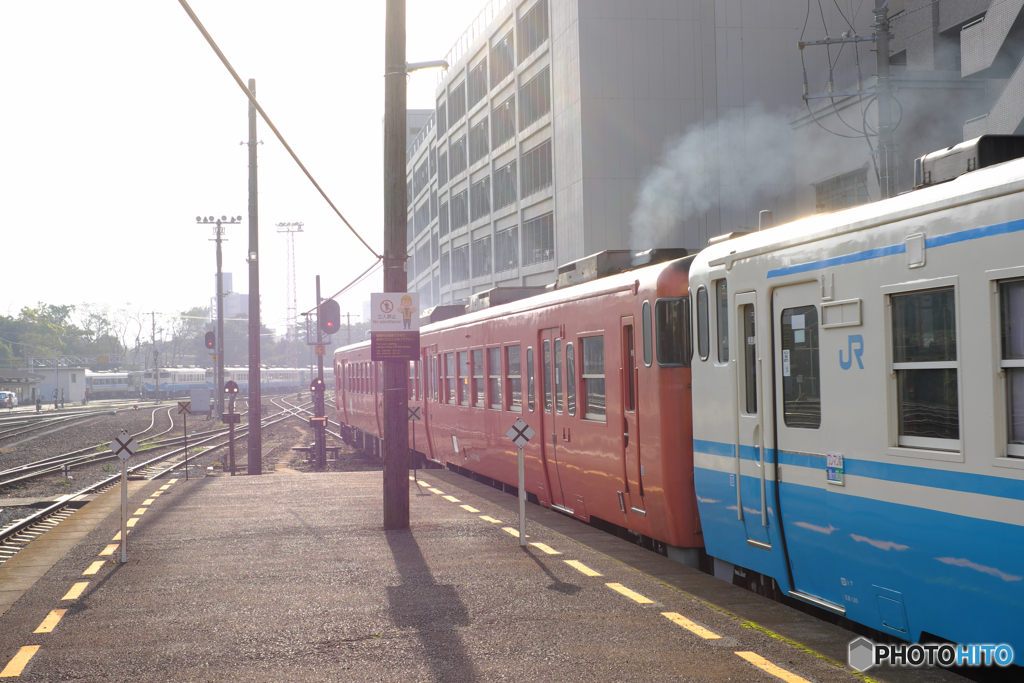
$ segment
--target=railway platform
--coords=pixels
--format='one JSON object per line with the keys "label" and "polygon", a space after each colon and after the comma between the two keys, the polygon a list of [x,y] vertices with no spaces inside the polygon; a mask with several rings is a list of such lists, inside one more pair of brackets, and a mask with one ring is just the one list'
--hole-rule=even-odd
{"label": "railway platform", "polygon": [[[528,505],[528,546],[519,547],[516,498],[448,471],[428,470],[411,483],[411,529],[382,530],[381,472],[303,474],[280,471],[267,476],[132,482],[128,563],[118,564],[119,488],[103,493],[58,526],[50,543],[34,542],[0,568],[0,595],[6,595],[6,610],[0,617],[0,676],[36,681],[522,681],[675,681],[852,682],[860,680],[845,663],[850,633],[647,551],[550,510]],[[866,675],[875,681],[963,681],[952,673],[930,669],[871,670]]]}

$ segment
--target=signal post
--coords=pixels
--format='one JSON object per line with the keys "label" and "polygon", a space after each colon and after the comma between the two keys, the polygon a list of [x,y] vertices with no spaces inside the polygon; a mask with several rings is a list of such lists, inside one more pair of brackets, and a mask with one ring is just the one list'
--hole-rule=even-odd
{"label": "signal post", "polygon": [[[330,336],[340,328],[340,305],[333,299],[322,301],[320,290],[320,276],[316,275],[317,316],[317,337],[315,347],[317,362],[317,377],[313,379],[310,389],[314,407],[314,417],[310,422],[314,430],[314,450],[312,458],[316,469],[326,469],[326,418],[325,395],[326,386],[323,377],[323,361],[327,344],[330,340]],[[329,337],[325,341],[322,336],[325,332]]]}

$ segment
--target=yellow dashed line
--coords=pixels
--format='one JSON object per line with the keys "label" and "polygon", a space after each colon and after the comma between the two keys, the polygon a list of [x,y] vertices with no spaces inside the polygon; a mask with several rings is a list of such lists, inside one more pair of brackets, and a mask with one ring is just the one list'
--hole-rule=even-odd
{"label": "yellow dashed line", "polygon": [[666,612],[661,614],[674,623],[705,639],[720,639],[720,636],[709,630],[696,624],[680,614],[672,612]]}
{"label": "yellow dashed line", "polygon": [[451,502],[459,503],[461,501],[453,496],[449,495],[447,495],[443,496],[443,498]]}
{"label": "yellow dashed line", "polygon": [[33,633],[37,634],[44,633],[48,633],[52,632],[66,612],[66,609],[52,610],[40,625]]}
{"label": "yellow dashed line", "polygon": [[653,601],[646,597],[629,589],[618,583],[606,583],[606,586],[619,593],[641,604],[653,604]]}
{"label": "yellow dashed line", "polygon": [[89,585],[90,582],[79,582],[74,584],[70,590],[63,596],[62,600],[73,600],[78,598]]}
{"label": "yellow dashed line", "polygon": [[95,575],[98,571],[105,563],[105,561],[94,561],[83,573],[83,575]]}
{"label": "yellow dashed line", "polygon": [[443,495],[443,491],[441,491],[435,488],[428,488],[427,490],[435,494],[442,495]]}
{"label": "yellow dashed line", "polygon": [[584,564],[576,560],[565,560],[565,562],[585,575],[593,577],[602,576],[600,573],[590,568]]}
{"label": "yellow dashed line", "polygon": [[152,497],[159,497],[161,494],[162,496],[162,491],[159,491],[159,490],[152,493],[151,494]]}
{"label": "yellow dashed line", "polygon": [[496,519],[485,515],[481,515],[480,518],[485,521],[492,523],[502,523],[501,520]]}
{"label": "yellow dashed line", "polygon": [[147,508],[143,508],[141,507],[132,514],[137,515],[142,515],[146,512]]}
{"label": "yellow dashed line", "polygon": [[0,677],[18,677],[22,672],[35,653],[39,650],[40,646],[23,646],[18,652],[0,673]]}
{"label": "yellow dashed line", "polygon": [[759,655],[753,652],[746,651],[744,652],[736,652],[734,653],[764,671],[788,683],[809,683],[806,679],[800,677],[773,664]]}
{"label": "yellow dashed line", "polygon": [[[121,539],[121,532],[119,531],[112,539],[112,541],[117,541],[118,543]],[[131,529],[129,529],[128,533],[130,534],[131,533]]]}
{"label": "yellow dashed line", "polygon": [[472,513],[476,513],[480,512],[479,510],[469,505],[461,505],[460,507],[465,510]]}
{"label": "yellow dashed line", "polygon": [[155,502],[155,500],[151,498],[146,500],[141,504],[144,505],[150,505]]}
{"label": "yellow dashed line", "polygon": [[[516,538],[520,538],[520,533],[517,529],[510,527],[503,527],[503,530]],[[529,536],[527,534],[527,539]]]}
{"label": "yellow dashed line", "polygon": [[111,556],[120,546],[120,544],[110,544],[105,547],[99,554],[99,556]]}
{"label": "yellow dashed line", "polygon": [[175,483],[179,480],[176,478],[172,479],[170,479],[168,484],[161,487],[161,489],[165,490],[170,487],[170,485]]}
{"label": "yellow dashed line", "polygon": [[139,520],[139,518],[135,517],[128,519],[127,526],[129,528],[133,528]]}
{"label": "yellow dashed line", "polygon": [[536,542],[532,542],[531,544],[541,550],[545,553],[549,555],[557,555],[561,554],[560,552],[555,550],[549,546],[545,544]]}

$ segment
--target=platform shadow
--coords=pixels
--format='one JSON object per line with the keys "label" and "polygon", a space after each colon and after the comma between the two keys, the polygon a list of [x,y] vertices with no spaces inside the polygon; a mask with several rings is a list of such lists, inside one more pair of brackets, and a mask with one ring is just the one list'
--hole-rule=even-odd
{"label": "platform shadow", "polygon": [[551,580],[552,584],[546,587],[549,589],[567,595],[574,595],[578,593],[582,590],[580,586],[565,582],[555,576],[541,560],[538,556],[533,553],[528,547],[521,547],[522,552],[535,562],[541,569]]}
{"label": "platform shadow", "polygon": [[473,682],[479,680],[479,675],[456,628],[470,625],[468,612],[454,586],[437,584],[412,531],[405,529],[384,532],[402,581],[401,585],[387,587],[390,617],[397,627],[414,629],[421,643],[426,661],[436,681],[458,681]]}

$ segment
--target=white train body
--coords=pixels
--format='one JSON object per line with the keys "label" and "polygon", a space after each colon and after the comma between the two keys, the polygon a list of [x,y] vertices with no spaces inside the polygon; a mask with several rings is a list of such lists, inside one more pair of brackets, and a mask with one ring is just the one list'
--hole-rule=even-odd
{"label": "white train body", "polygon": [[1008,643],[1024,653],[1024,648],[1024,472],[1024,159],[968,173],[957,180],[834,214],[820,215],[711,246],[698,255],[689,274],[696,335],[692,368],[695,482],[706,549],[715,558],[774,577],[783,592],[900,638],[917,642],[924,633],[962,643]]}

